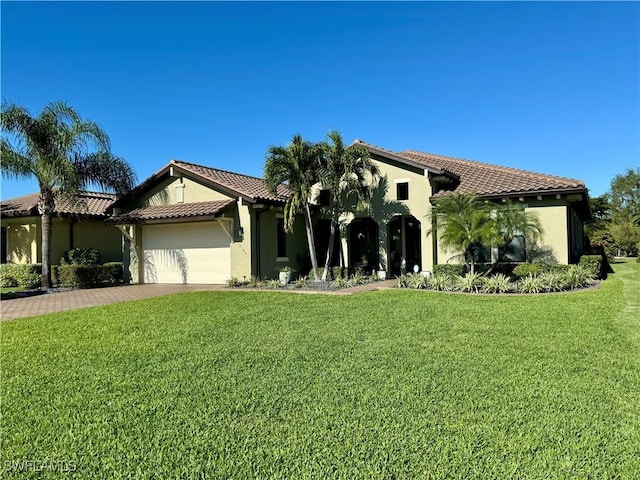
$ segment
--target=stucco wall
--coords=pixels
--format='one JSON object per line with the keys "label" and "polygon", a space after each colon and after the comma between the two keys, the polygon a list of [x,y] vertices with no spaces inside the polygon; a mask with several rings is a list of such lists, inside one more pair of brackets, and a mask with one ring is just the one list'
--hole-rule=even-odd
{"label": "stucco wall", "polygon": [[73,248],[96,248],[100,251],[103,263],[110,262],[123,262],[121,232],[115,227],[105,225],[103,221],[91,220],[81,221],[73,224]]}
{"label": "stucco wall", "polygon": [[[240,279],[249,278],[252,273],[252,227],[250,205],[238,202],[238,206],[232,213],[228,213],[227,216],[233,216],[234,220],[232,225],[233,231],[233,240],[230,245],[231,269],[231,275]],[[243,231],[243,235],[238,235],[241,227]]]}
{"label": "stucco wall", "polygon": [[[373,189],[370,207],[358,212],[355,217],[371,217],[378,225],[378,231],[380,247],[379,252],[380,257],[377,269],[388,270],[388,255],[387,251],[389,247],[388,230],[388,224],[397,216],[412,216],[420,223],[421,235],[421,270],[431,270],[433,265],[432,242],[427,233],[430,228],[430,222],[428,218],[431,208],[429,201],[431,194],[431,186],[422,169],[416,168],[390,161],[384,161],[373,158],[373,162],[378,168],[380,172],[380,183]],[[407,182],[409,186],[409,196],[407,200],[397,200],[397,183]],[[347,262],[350,256],[348,238],[343,238],[343,248]],[[353,214],[344,219],[347,224],[353,220]]]}
{"label": "stucco wall", "polygon": [[164,205],[177,203],[176,192],[178,185],[184,185],[183,189],[184,203],[189,203],[230,199],[231,197],[223,193],[185,177],[172,177],[163,182],[140,197],[136,202],[136,206]]}
{"label": "stucco wall", "polygon": [[[286,250],[287,256],[278,259],[277,254],[277,218],[283,215],[281,208],[274,208],[259,214],[259,219],[255,218],[256,225],[259,225],[259,237],[257,241],[260,251],[257,261],[259,264],[259,268],[258,272],[261,278],[266,279],[278,278],[278,268],[289,266],[297,271],[292,278],[296,278],[304,267],[304,260],[309,256],[308,252],[304,219],[301,215],[296,216],[294,232],[286,235]],[[257,217],[258,212],[254,213]]]}
{"label": "stucco wall", "polygon": [[7,261],[11,263],[38,263],[38,245],[40,241],[39,224],[39,218],[35,217],[27,217],[16,219],[3,219],[2,225],[7,227]]}

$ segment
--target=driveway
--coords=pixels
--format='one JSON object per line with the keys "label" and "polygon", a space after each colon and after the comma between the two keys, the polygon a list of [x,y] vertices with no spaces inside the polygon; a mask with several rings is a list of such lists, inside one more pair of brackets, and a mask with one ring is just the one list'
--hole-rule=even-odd
{"label": "driveway", "polygon": [[[0,321],[8,320],[82,308],[155,297],[177,293],[181,293],[197,291],[232,291],[225,285],[194,285],[172,284],[132,284],[121,286],[66,291],[0,301]],[[315,293],[337,295],[348,295],[368,291],[391,288],[394,283],[394,280],[386,280],[335,291],[294,290],[290,289],[277,291],[295,293]],[[243,289],[233,291],[248,291],[257,289]]]}
{"label": "driveway", "polygon": [[133,285],[66,291],[0,301],[0,317],[2,321],[80,308],[148,298],[177,293],[226,289],[224,285],[194,285],[172,284],[131,284]]}

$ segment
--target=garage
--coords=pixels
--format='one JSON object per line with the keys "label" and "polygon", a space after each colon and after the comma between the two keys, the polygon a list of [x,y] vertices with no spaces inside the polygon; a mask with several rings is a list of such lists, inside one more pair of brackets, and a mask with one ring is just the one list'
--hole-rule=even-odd
{"label": "garage", "polygon": [[144,283],[153,283],[224,284],[230,277],[230,242],[228,234],[220,223],[207,221],[206,222],[147,225],[142,226],[142,246],[144,257]]}

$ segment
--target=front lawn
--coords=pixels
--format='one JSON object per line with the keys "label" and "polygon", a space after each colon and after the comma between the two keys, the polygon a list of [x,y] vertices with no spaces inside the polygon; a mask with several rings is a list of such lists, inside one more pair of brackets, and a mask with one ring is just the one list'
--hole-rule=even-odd
{"label": "front lawn", "polygon": [[[593,291],[552,295],[491,297],[394,290],[347,296],[304,295],[264,292],[198,292],[7,322],[1,325],[2,395],[2,467],[13,476],[21,469],[25,478],[58,478],[64,466],[77,478],[465,478],[635,478],[640,469],[640,363],[638,299],[640,263],[614,264],[617,272]],[[38,472],[27,461],[46,462]]]}

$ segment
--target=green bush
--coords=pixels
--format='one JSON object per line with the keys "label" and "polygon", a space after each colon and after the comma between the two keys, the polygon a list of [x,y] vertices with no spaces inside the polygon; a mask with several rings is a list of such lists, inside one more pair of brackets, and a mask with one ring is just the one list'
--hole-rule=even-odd
{"label": "green bush", "polygon": [[565,273],[570,265],[546,263],[524,263],[516,266],[513,270],[513,276],[517,278],[523,278],[529,275],[536,276],[546,273],[552,272]]}
{"label": "green bush", "polygon": [[520,280],[518,284],[518,291],[521,293],[525,293],[536,294],[544,291],[544,277],[542,276],[527,275]]}
{"label": "green bush", "polygon": [[509,277],[503,274],[498,274],[493,276],[487,277],[483,277],[482,291],[486,293],[507,293],[509,290]]}
{"label": "green bush", "polygon": [[602,278],[606,278],[606,272],[603,263],[603,259],[601,255],[584,255],[580,257],[579,264],[585,266],[591,270],[595,278],[601,279]]}
{"label": "green bush", "polygon": [[27,289],[31,289],[39,287],[41,283],[42,264],[0,264],[0,288],[20,287]]}
{"label": "green bush", "polygon": [[98,249],[92,248],[84,248],[78,247],[66,251],[60,261],[60,265],[100,265],[101,261],[101,255]]}
{"label": "green bush", "polygon": [[119,262],[114,262],[101,265],[61,265],[52,267],[54,280],[60,287],[81,288],[86,288],[103,285],[110,285],[119,284],[123,282],[124,273],[123,264]]}
{"label": "green bush", "polygon": [[463,276],[466,272],[466,265],[462,264],[438,264],[433,267],[433,275],[446,275],[452,277]]}

